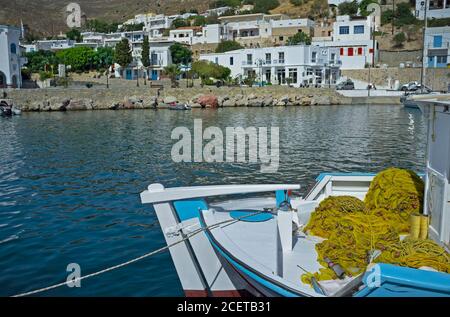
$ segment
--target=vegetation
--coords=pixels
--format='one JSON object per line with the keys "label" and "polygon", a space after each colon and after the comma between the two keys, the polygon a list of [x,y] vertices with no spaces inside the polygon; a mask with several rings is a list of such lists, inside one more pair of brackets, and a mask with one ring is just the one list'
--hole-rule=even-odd
{"label": "vegetation", "polygon": [[192,71],[198,75],[201,79],[203,84],[207,84],[210,80],[212,78],[220,80],[226,80],[230,76],[231,72],[229,68],[210,62],[201,60],[193,63],[192,66]]}
{"label": "vegetation", "polygon": [[141,61],[144,67],[146,67],[146,68],[150,66],[150,53],[149,40],[148,36],[144,36],[144,38],[142,46]]}
{"label": "vegetation", "polygon": [[355,0],[351,2],[344,2],[339,4],[338,6],[338,10],[340,15],[346,15],[353,16],[357,14],[359,6],[357,1]]}
{"label": "vegetation", "polygon": [[241,44],[235,41],[231,40],[226,40],[228,41],[223,41],[219,43],[217,47],[215,52],[217,53],[221,53],[225,52],[230,51],[241,49],[243,48]]}
{"label": "vegetation", "polygon": [[420,22],[416,18],[411,11],[411,7],[409,3],[399,3],[394,13],[392,10],[387,10],[382,13],[381,20],[382,24],[392,23],[392,19],[394,21],[394,25],[398,27],[402,27],[402,26],[414,24],[418,24]]}
{"label": "vegetation", "polygon": [[402,47],[404,42],[406,41],[406,38],[405,33],[401,32],[395,35],[393,39],[397,47]]}
{"label": "vegetation", "polygon": [[300,44],[311,45],[311,37],[307,34],[303,32],[298,32],[293,36],[288,38],[287,45],[296,45]]}
{"label": "vegetation", "polygon": [[241,0],[218,0],[213,2],[212,2],[210,6],[211,9],[219,7],[223,7],[228,6],[234,8],[239,7],[241,4]]}
{"label": "vegetation", "polygon": [[180,69],[179,69],[178,65],[173,64],[168,66],[167,65],[164,69],[164,73],[170,78],[172,88],[174,88],[178,86],[177,82],[177,78],[181,73]]}
{"label": "vegetation", "polygon": [[450,18],[445,18],[437,19],[433,18],[428,20],[428,26],[431,27],[437,27],[450,26]]}
{"label": "vegetation", "polygon": [[53,51],[36,51],[32,52],[26,53],[26,57],[28,61],[26,67],[33,73],[37,73],[41,71],[47,71],[51,69],[57,69],[58,59]]}
{"label": "vegetation", "polygon": [[191,26],[190,25],[190,23],[186,19],[178,18],[174,20],[173,20],[172,24],[172,28],[175,29],[181,27]]}
{"label": "vegetation", "polygon": [[93,66],[95,52],[92,48],[80,46],[81,47],[76,47],[59,51],[55,54],[61,63],[71,66],[71,70],[76,72],[79,71],[84,71],[95,68]]}
{"label": "vegetation", "polygon": [[203,26],[209,23],[207,23],[207,18],[203,16],[198,15],[193,18],[193,25],[196,26]]}
{"label": "vegetation", "polygon": [[87,20],[84,29],[87,31],[95,32],[108,33],[116,32],[118,30],[118,26],[119,24],[115,22],[111,23],[107,23],[107,22],[95,19],[91,19],[93,20]]}
{"label": "vegetation", "polygon": [[278,0],[244,0],[243,3],[246,4],[250,4],[254,5],[253,13],[269,13],[269,11],[274,9],[278,7],[280,4]]}
{"label": "vegetation", "polygon": [[53,77],[54,76],[52,72],[48,71],[40,71],[39,74],[39,79],[42,81],[44,81]]}
{"label": "vegetation", "polygon": [[70,31],[66,32],[66,35],[67,39],[73,40],[77,42],[81,42],[82,41],[82,37],[80,31],[78,29],[72,28]]}
{"label": "vegetation", "polygon": [[376,3],[377,5],[378,1],[376,0],[363,0],[359,3],[359,7],[360,13],[362,16],[369,16],[372,12],[367,11],[367,6],[372,3]]}
{"label": "vegetation", "polygon": [[128,39],[124,38],[116,45],[115,50],[114,57],[114,61],[121,66],[124,67],[128,66],[132,61],[132,51],[130,47]]}
{"label": "vegetation", "polygon": [[290,0],[290,3],[295,6],[300,6],[305,2],[302,0]]}
{"label": "vegetation", "polygon": [[172,45],[169,49],[171,53],[172,61],[175,64],[182,64],[186,65],[190,63],[192,60],[192,51],[185,46],[179,43],[176,43]]}
{"label": "vegetation", "polygon": [[317,17],[321,18],[328,17],[329,13],[327,0],[314,0],[308,15],[311,17]]}
{"label": "vegetation", "polygon": [[120,31],[127,32],[135,31],[139,31],[143,30],[144,26],[144,23],[141,23],[137,24],[124,24],[120,27]]}

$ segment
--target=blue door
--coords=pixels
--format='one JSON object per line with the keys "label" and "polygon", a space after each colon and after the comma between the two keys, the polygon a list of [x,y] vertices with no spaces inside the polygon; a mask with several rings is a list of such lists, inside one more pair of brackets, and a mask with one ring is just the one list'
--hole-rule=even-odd
{"label": "blue door", "polygon": [[438,36],[434,36],[433,41],[433,47],[439,48],[437,47],[442,47],[442,36],[440,35]]}
{"label": "blue door", "polygon": [[157,70],[152,70],[151,75],[151,80],[158,80],[158,74]]}
{"label": "blue door", "polygon": [[132,80],[132,71],[131,69],[127,69],[126,72],[126,79],[128,80]]}

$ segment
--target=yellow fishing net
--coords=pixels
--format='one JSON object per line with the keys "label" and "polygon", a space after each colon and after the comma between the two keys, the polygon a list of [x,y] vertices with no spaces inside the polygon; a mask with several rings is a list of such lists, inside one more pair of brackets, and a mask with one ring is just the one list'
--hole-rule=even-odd
{"label": "yellow fishing net", "polygon": [[388,263],[417,268],[423,266],[428,266],[444,272],[450,272],[450,262],[448,253],[431,240],[406,239],[400,242],[400,234],[409,232],[409,218],[411,214],[422,211],[424,185],[422,180],[414,172],[395,168],[389,168],[376,176],[372,181],[364,202],[354,197],[348,196],[332,196],[322,201],[312,214],[309,222],[304,229],[306,233],[328,239],[316,245],[319,263],[324,266],[319,272],[303,274],[302,281],[309,284],[312,276],[319,280],[327,280],[336,278],[334,273],[324,261],[324,257],[328,257],[332,261],[339,264],[349,276],[353,276],[363,272],[368,265],[370,252],[374,250],[379,250],[383,253],[374,261]]}

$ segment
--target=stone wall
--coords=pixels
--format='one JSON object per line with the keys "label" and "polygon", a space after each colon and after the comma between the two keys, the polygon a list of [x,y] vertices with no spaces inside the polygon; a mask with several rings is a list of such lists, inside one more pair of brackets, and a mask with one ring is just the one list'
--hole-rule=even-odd
{"label": "stone wall", "polygon": [[15,105],[25,111],[51,111],[74,110],[133,109],[154,108],[157,104],[159,108],[166,108],[168,103],[175,101],[190,104],[194,107],[204,107],[209,105],[200,105],[198,99],[203,96],[216,96],[218,107],[249,106],[282,106],[313,105],[350,104],[351,98],[341,96],[332,89],[316,89],[312,88],[306,89],[272,86],[260,88],[220,87],[222,88],[210,87],[201,88],[197,87],[188,89],[182,88],[164,89],[158,97],[156,88],[141,87],[108,89],[104,88],[91,89],[87,88],[73,88],[65,89],[61,88],[18,90],[8,90],[8,97],[12,99]]}
{"label": "stone wall", "polygon": [[386,64],[392,67],[399,67],[400,63],[410,62],[414,63],[419,64],[422,57],[422,50],[380,50],[379,53],[378,64]]}
{"label": "stone wall", "polygon": [[[385,69],[379,68],[373,68],[370,70],[371,76],[371,82],[374,82],[378,86],[388,86],[388,78],[391,78],[391,83],[393,84],[395,80],[399,80],[401,85],[402,84],[412,81],[420,81],[421,73],[421,68],[406,68],[390,67]],[[447,91],[448,84],[450,83],[450,69],[442,68],[426,68],[426,76],[425,85],[437,91]],[[369,73],[369,69],[360,69],[358,70],[342,70],[342,75],[358,80],[368,82]]]}

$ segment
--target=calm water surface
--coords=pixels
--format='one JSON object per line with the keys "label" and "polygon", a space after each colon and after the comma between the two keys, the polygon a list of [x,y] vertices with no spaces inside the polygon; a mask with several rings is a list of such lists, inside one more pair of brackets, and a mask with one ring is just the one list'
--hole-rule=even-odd
{"label": "calm water surface", "polygon": [[[316,176],[323,171],[344,172],[359,171],[376,172],[389,166],[403,167],[421,171],[424,166],[426,124],[420,113],[411,113],[399,106],[331,106],[327,107],[251,108],[182,111],[107,111],[67,113],[28,113],[10,119],[0,118],[0,295],[6,296],[64,281],[67,275],[66,264],[73,262],[81,264],[81,274],[87,274],[138,256],[164,245],[164,239],[151,206],[142,206],[138,194],[153,182],[160,182],[167,186],[245,183],[301,183],[304,189],[312,185]],[[257,164],[201,163],[173,163],[170,158],[172,129],[177,126],[193,127],[193,118],[203,118],[203,126],[280,126],[280,168],[277,174],[262,174]],[[82,282],[82,287],[77,289],[65,287],[47,292],[41,296],[177,296],[184,295],[168,252],[154,257]]]}

